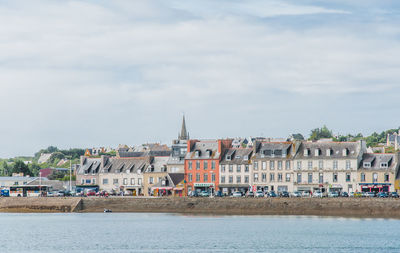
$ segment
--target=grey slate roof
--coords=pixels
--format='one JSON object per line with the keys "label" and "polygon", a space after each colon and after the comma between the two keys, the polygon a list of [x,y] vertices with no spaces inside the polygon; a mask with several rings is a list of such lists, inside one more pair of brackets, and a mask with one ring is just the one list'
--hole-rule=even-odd
{"label": "grey slate roof", "polygon": [[[249,164],[253,151],[253,149],[245,148],[231,148],[226,150],[224,157],[223,155],[221,162],[219,163],[221,164]],[[227,159],[229,155],[230,156],[232,157],[229,159]],[[244,158],[247,157],[247,160]]]}
{"label": "grey slate roof", "polygon": [[145,172],[165,172],[167,171],[167,167],[166,166],[169,159],[169,155],[168,157],[154,157],[151,162],[150,164],[151,165],[146,168]]}
{"label": "grey slate roof", "polygon": [[[218,140],[203,140],[192,144],[195,146],[191,149],[194,151],[186,153],[185,159],[219,159],[220,155],[218,151]],[[209,149],[211,152],[211,156],[207,156],[207,152]],[[194,156],[196,155],[196,151],[200,151],[200,153],[198,157]]]}
{"label": "grey slate roof", "polygon": [[[296,155],[296,159],[356,159],[359,155],[361,147],[360,142],[311,142],[305,141],[302,142],[298,151]],[[319,148],[320,155],[316,156],[314,151]],[[304,152],[305,148],[309,150],[309,154],[305,156]],[[347,154],[345,157],[342,153],[345,148],[347,150]],[[329,148],[331,151],[331,155],[327,156],[327,151]]]}
{"label": "grey slate roof", "polygon": [[119,155],[122,159],[122,157],[126,158],[131,157],[136,157],[155,156],[170,156],[171,152],[172,151],[166,150],[157,150],[155,151],[146,151],[142,152],[128,151],[121,151],[120,150]]}
{"label": "grey slate roof", "polygon": [[[385,153],[387,154],[382,154],[364,153],[362,159],[360,168],[362,169],[369,170],[397,170],[398,165],[399,167],[398,160],[398,154],[391,154]],[[388,163],[388,168],[381,168],[380,164],[382,163]],[[365,168],[363,163],[366,163],[371,163],[371,167],[369,168]]]}
{"label": "grey slate roof", "polygon": [[101,163],[101,159],[99,158],[85,158],[85,160],[81,167],[78,169],[77,174],[86,174],[93,173],[98,173],[100,168]]}
{"label": "grey slate roof", "polygon": [[265,158],[263,157],[270,158],[291,158],[293,157],[291,152],[292,144],[291,142],[262,142],[257,144],[255,157],[258,158]]}
{"label": "grey slate roof", "polygon": [[149,164],[148,159],[144,158],[112,158],[108,159],[101,171],[101,173],[124,173],[128,172],[133,173],[137,173],[139,169],[142,172],[146,169]]}

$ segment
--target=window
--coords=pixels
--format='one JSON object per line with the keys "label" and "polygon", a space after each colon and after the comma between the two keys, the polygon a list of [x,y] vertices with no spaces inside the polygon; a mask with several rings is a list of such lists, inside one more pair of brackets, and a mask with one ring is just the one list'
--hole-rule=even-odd
{"label": "window", "polygon": [[291,174],[290,173],[286,173],[286,182],[290,182],[291,180]]}
{"label": "window", "polygon": [[346,160],[346,168],[347,170],[351,168],[351,164],[350,160]]}
{"label": "window", "polygon": [[387,168],[388,167],[388,163],[381,163],[380,166],[382,168]]}
{"label": "window", "polygon": [[351,177],[350,173],[346,173],[346,182],[350,182],[351,181]]}
{"label": "window", "polygon": [[198,173],[196,173],[196,182],[200,182],[200,174]]}
{"label": "window", "polygon": [[365,182],[365,173],[361,173],[361,182]]}
{"label": "window", "polygon": [[301,173],[297,173],[297,183],[301,183],[302,181],[302,174]]}
{"label": "window", "polygon": [[113,179],[113,184],[115,184],[113,185],[118,184],[118,179]]}
{"label": "window", "polygon": [[319,160],[319,169],[323,169],[323,160]]}
{"label": "window", "polygon": [[286,170],[290,170],[290,161],[286,161]]}
{"label": "window", "polygon": [[225,165],[221,165],[221,172],[223,172],[224,174],[225,170]]}
{"label": "window", "polygon": [[196,170],[199,170],[200,168],[200,161],[196,161]]}
{"label": "window", "polygon": [[258,162],[256,162],[258,161],[254,162],[254,170],[258,170]]}
{"label": "window", "polygon": [[275,174],[274,173],[270,173],[270,182],[274,182],[275,180]]}
{"label": "window", "polygon": [[249,172],[249,165],[247,163],[245,166],[245,172]]}
{"label": "window", "polygon": [[131,185],[135,185],[135,179],[133,178],[131,178]]}
{"label": "window", "polygon": [[216,164],[215,160],[214,162],[213,160],[211,163],[211,170],[215,170]]}
{"label": "window", "polygon": [[333,162],[333,169],[336,170],[338,169],[338,162],[339,161],[335,160]]}
{"label": "window", "polygon": [[275,162],[274,161],[270,161],[270,170],[274,170],[274,166]]}
{"label": "window", "polygon": [[153,177],[149,177],[148,182],[149,184],[153,184],[154,182],[154,181]]}
{"label": "window", "polygon": [[249,176],[245,176],[244,179],[245,179],[245,183],[249,183]]}
{"label": "window", "polygon": [[206,170],[208,169],[208,162],[206,161],[204,161],[203,165],[203,169]]}
{"label": "window", "polygon": [[106,178],[103,179],[103,184],[108,184],[108,179]]}
{"label": "window", "polygon": [[91,183],[91,179],[86,179],[86,184],[90,184]]}
{"label": "window", "polygon": [[319,184],[323,184],[324,180],[323,177],[323,173],[319,173]]}
{"label": "window", "polygon": [[191,182],[192,182],[193,178],[192,180],[192,175],[190,172],[188,175],[188,181]]}
{"label": "window", "polygon": [[313,174],[312,173],[308,173],[308,183],[312,183],[313,179]]}
{"label": "window", "polygon": [[229,172],[233,172],[233,165],[229,165]]}
{"label": "window", "polygon": [[192,170],[192,161],[189,161],[188,164],[189,170]]}
{"label": "window", "polygon": [[264,160],[262,163],[262,170],[266,170],[266,163]]}
{"label": "window", "polygon": [[278,170],[282,170],[282,161],[278,161]]}
{"label": "window", "polygon": [[221,183],[225,183],[225,176],[221,176]]}
{"label": "window", "polygon": [[[81,184],[85,184],[85,179],[81,179]],[[18,185],[18,182],[17,182],[15,183],[14,184],[14,185]]]}
{"label": "window", "polygon": [[208,175],[206,172],[203,176],[204,180],[204,182],[208,182]]}
{"label": "window", "polygon": [[216,176],[213,172],[211,175],[212,175],[212,182],[215,182],[216,178]]}
{"label": "window", "polygon": [[373,183],[376,183],[378,180],[378,174],[377,173],[373,173]]}
{"label": "window", "polygon": [[237,184],[241,183],[241,176],[237,176],[236,179],[236,183],[239,183]]}
{"label": "window", "polygon": [[258,173],[254,173],[254,182],[258,182]]}
{"label": "window", "polygon": [[92,180],[92,184],[96,184],[96,179],[94,177]]}
{"label": "window", "polygon": [[138,178],[138,185],[140,185],[141,187],[142,183],[142,179],[140,178]]}
{"label": "window", "polygon": [[229,183],[233,183],[233,176],[229,176]]}
{"label": "window", "polygon": [[237,167],[237,172],[240,173],[241,171],[241,165],[238,164]]}
{"label": "window", "polygon": [[384,180],[385,182],[389,182],[389,174],[386,173],[384,176]]}
{"label": "window", "polygon": [[282,182],[283,178],[283,177],[282,173],[278,173],[278,182]]}
{"label": "window", "polygon": [[337,182],[338,180],[338,174],[337,173],[333,173],[333,182]]}
{"label": "window", "polygon": [[300,170],[301,170],[302,164],[302,162],[301,161],[297,161],[297,169]]}
{"label": "window", "polygon": [[123,185],[127,185],[128,184],[128,180],[129,179],[125,178],[123,180]]}
{"label": "window", "polygon": [[313,165],[313,162],[312,161],[308,161],[308,169],[311,170]]}
{"label": "window", "polygon": [[266,177],[267,179],[266,173],[262,173],[261,176],[262,174],[262,182],[266,182],[267,181]]}
{"label": "window", "polygon": [[371,163],[369,162],[364,162],[363,165],[364,168],[370,168],[371,167]]}

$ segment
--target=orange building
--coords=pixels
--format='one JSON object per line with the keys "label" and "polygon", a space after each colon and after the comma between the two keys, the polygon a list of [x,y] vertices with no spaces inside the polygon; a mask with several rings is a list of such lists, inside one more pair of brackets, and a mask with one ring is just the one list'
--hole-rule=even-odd
{"label": "orange building", "polygon": [[232,139],[220,140],[188,140],[187,145],[187,153],[185,157],[185,170],[186,192],[189,193],[193,191],[201,192],[202,191],[206,191],[213,195],[218,190],[219,174],[219,163],[224,154],[225,150],[231,147]]}

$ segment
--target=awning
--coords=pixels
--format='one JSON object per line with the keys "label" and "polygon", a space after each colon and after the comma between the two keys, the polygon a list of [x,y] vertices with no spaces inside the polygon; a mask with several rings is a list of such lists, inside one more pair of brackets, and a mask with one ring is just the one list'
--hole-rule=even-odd
{"label": "awning", "polygon": [[181,191],[185,189],[182,187],[175,187],[177,188],[173,188],[173,190],[177,191]]}
{"label": "awning", "polygon": [[248,184],[219,184],[219,187],[222,188],[248,188],[251,186]]}
{"label": "awning", "polygon": [[171,190],[174,188],[170,187],[151,187],[152,190],[156,189],[161,190]]}
{"label": "awning", "polygon": [[214,187],[214,183],[194,183],[194,187]]}
{"label": "awning", "polygon": [[359,183],[359,185],[366,186],[389,186],[392,184],[390,183]]}

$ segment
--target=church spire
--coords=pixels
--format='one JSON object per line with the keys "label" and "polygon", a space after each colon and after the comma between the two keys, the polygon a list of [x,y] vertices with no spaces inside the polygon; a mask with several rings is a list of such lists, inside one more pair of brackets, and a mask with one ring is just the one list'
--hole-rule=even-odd
{"label": "church spire", "polygon": [[183,114],[183,118],[181,131],[180,136],[179,134],[178,139],[183,140],[187,140],[189,139],[189,135],[186,129],[185,117]]}

